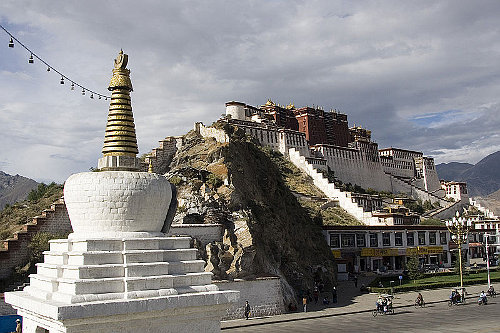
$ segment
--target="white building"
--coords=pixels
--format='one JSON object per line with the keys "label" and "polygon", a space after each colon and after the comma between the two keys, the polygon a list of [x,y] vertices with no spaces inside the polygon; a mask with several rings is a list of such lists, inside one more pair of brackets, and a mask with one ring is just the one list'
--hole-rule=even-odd
{"label": "white building", "polygon": [[446,181],[442,180],[441,181],[441,186],[442,188],[445,192],[446,197],[449,198],[456,200],[454,201],[468,200],[468,195],[467,186],[465,182]]}

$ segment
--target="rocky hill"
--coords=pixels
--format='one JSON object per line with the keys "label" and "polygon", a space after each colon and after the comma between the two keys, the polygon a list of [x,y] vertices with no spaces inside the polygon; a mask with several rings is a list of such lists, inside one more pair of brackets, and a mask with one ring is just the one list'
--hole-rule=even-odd
{"label": "rocky hill", "polygon": [[480,197],[476,198],[477,202],[482,206],[489,209],[491,211],[497,216],[500,216],[500,190],[495,191],[497,192],[492,193],[485,197]]}
{"label": "rocky hill", "polygon": [[221,144],[212,139],[205,140],[193,131],[185,136],[183,146],[171,162],[167,176],[178,188],[178,212],[173,223],[221,223],[224,227],[223,242],[204,245],[197,244],[203,258],[208,262],[207,270],[213,271],[215,279],[250,278],[273,275],[280,277],[286,302],[295,300],[298,292],[312,288],[315,282],[321,282],[327,289],[334,283],[335,269],[333,265],[333,257],[322,234],[322,216],[301,205],[297,196],[326,200],[307,177],[295,168],[280,154],[261,147],[254,141],[236,128],[227,126],[225,130],[231,137],[231,143]]}
{"label": "rocky hill", "polygon": [[490,154],[474,165],[466,163],[455,163],[457,162],[438,164],[436,167],[438,175],[442,179],[467,182],[470,196],[486,196],[500,189],[500,151]]}
{"label": "rocky hill", "polygon": [[6,173],[0,171],[0,210],[4,208],[6,204],[10,205],[22,200],[26,199],[29,192],[34,189],[38,186],[37,182],[31,179],[18,175],[13,176]]}

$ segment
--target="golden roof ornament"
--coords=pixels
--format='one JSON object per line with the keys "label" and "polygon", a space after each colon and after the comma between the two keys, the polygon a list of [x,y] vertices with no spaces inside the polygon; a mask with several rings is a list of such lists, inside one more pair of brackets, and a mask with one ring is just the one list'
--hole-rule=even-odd
{"label": "golden roof ornament", "polygon": [[[105,132],[104,145],[102,150],[103,158],[99,160],[98,168],[101,170],[137,170],[139,163],[137,158],[138,150],[134,120],[131,103],[130,92],[133,90],[130,78],[130,70],[126,68],[128,61],[128,55],[121,50],[114,62],[113,74],[108,89],[112,92],[106,128]],[[121,157],[119,158],[110,158],[112,157]]]}
{"label": "golden roof ornament", "polygon": [[133,89],[130,78],[130,71],[126,68],[128,61],[128,55],[123,53],[123,50],[121,50],[118,55],[118,56],[114,61],[114,65],[113,74],[108,90],[112,91],[116,88],[128,88],[130,92],[134,90]]}

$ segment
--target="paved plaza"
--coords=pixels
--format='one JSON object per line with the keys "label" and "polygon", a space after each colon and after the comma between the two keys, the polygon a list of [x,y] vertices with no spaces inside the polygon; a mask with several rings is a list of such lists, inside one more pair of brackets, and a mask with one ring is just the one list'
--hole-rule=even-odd
{"label": "paved plaza", "polygon": [[[425,290],[421,292],[427,304],[425,308],[416,309],[413,305],[418,292],[412,292],[396,295],[394,302],[395,315],[379,315],[373,318],[372,311],[375,307],[376,294],[369,294],[355,295],[340,301],[340,305],[306,313],[300,312],[264,318],[252,318],[248,320],[235,320],[222,322],[222,328],[224,332],[325,332],[329,331],[342,332],[500,332],[500,298],[489,298],[488,306],[478,306],[477,301],[477,295],[483,290],[487,289],[486,285],[467,286],[468,297],[467,304],[449,307],[447,303],[450,289]],[[350,290],[355,294],[357,290],[348,286],[353,282],[343,282],[339,287],[345,291]]]}
{"label": "paved plaza", "polygon": [[229,328],[225,328],[222,332],[284,332],[288,333],[295,332],[403,332],[483,332],[500,332],[500,298],[499,301],[494,300],[486,306],[480,306],[473,302],[463,305],[450,307],[445,303],[435,303],[419,310],[413,307],[397,308],[395,314],[373,317],[370,311],[356,314],[351,314],[328,316],[311,319],[286,321],[279,323]]}

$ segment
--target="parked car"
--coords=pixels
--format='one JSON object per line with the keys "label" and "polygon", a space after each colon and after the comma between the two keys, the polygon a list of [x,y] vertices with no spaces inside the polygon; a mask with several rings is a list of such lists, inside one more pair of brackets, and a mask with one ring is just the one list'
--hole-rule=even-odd
{"label": "parked car", "polygon": [[439,271],[439,266],[436,264],[425,264],[424,267],[424,272],[427,272],[434,273]]}

